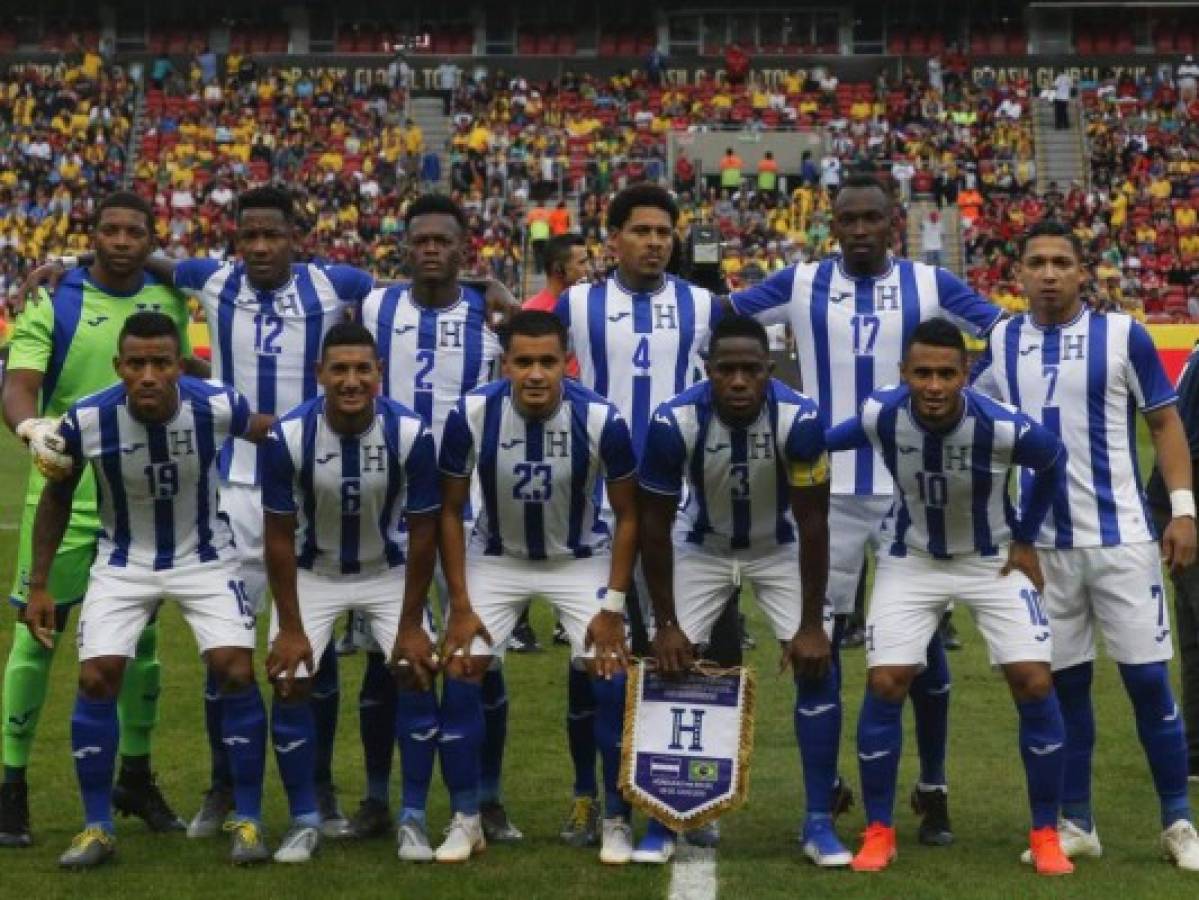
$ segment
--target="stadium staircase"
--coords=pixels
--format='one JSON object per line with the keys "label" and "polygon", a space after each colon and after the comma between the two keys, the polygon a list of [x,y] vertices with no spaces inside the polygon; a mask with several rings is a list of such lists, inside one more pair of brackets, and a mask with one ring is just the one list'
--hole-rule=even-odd
{"label": "stadium staircase", "polygon": [[436,189],[441,192],[448,192],[450,183],[450,163],[448,151],[452,130],[451,119],[444,114],[444,106],[441,98],[413,97],[409,102],[408,110],[409,116],[422,130],[426,149],[436,149],[441,161],[441,179]]}
{"label": "stadium staircase", "polygon": [[122,182],[123,189],[128,190],[132,189],[133,181],[141,146],[142,138],[147,128],[145,79],[138,82],[137,93],[135,97],[132,119],[126,151],[125,165]]}
{"label": "stadium staircase", "polygon": [[1037,100],[1033,106],[1033,116],[1035,156],[1037,171],[1037,192],[1043,194],[1054,181],[1063,194],[1068,192],[1072,183],[1077,182],[1085,188],[1088,181],[1085,148],[1085,130],[1080,127],[1081,107],[1075,99],[1070,103],[1070,128],[1066,130],[1055,130],[1053,102]]}
{"label": "stadium staircase", "polygon": [[[942,211],[942,229],[943,239],[942,266],[960,277],[965,277],[965,265],[963,239],[961,221],[954,208],[948,207]],[[921,236],[921,224],[930,212],[937,208],[933,203],[918,201],[910,204],[908,208],[907,227],[908,258],[919,260],[923,260],[923,250]]]}

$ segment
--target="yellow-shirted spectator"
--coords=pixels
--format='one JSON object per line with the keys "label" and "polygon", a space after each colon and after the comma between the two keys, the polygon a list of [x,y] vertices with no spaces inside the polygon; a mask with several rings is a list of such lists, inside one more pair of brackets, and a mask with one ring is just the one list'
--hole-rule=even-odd
{"label": "yellow-shirted spectator", "polygon": [[409,155],[416,155],[422,153],[424,149],[424,137],[422,129],[416,123],[410,123],[405,132],[405,147]]}
{"label": "yellow-shirted spectator", "polygon": [[1185,257],[1189,257],[1194,258],[1199,256],[1199,233],[1191,232],[1182,235],[1179,239],[1179,251]]}
{"label": "yellow-shirted spectator", "polygon": [[1177,228],[1181,230],[1195,228],[1199,221],[1199,216],[1194,208],[1190,206],[1179,206],[1174,211],[1174,221]]}

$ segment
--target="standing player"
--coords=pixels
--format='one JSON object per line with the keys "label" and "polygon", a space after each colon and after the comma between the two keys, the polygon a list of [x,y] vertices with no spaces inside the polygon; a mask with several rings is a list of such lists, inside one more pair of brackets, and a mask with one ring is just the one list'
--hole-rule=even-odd
{"label": "standing player", "polygon": [[[618,788],[625,685],[624,603],[636,553],[635,463],[628,429],[614,406],[564,376],[567,340],[562,323],[547,312],[523,311],[513,317],[504,334],[506,378],[466,394],[448,419],[440,450],[442,497],[441,556],[449,589],[450,613],[444,650],[447,665],[440,715],[439,747],[454,814],[445,842],[435,851],[438,861],[459,862],[486,846],[478,816],[478,748],[483,715],[479,683],[494,653],[501,652],[522,608],[534,592],[546,598],[560,614],[576,657],[589,659],[596,700],[595,737],[602,758],[606,798],[601,862],[627,864],[632,851],[627,805]],[[398,657],[426,673],[432,646],[419,624],[419,608],[405,604]],[[474,472],[484,495],[468,549],[461,524]],[[615,519],[612,532],[596,507],[597,482],[604,478]]]}
{"label": "standing player", "polygon": [[268,858],[260,823],[266,724],[264,707],[253,676],[254,614],[247,598],[229,528],[217,511],[217,461],[221,446],[231,436],[261,441],[272,419],[252,414],[244,398],[229,389],[182,375],[181,336],[171,318],[155,311],[131,315],[121,328],[115,366],[120,382],[71,406],[60,430],[74,468],[66,480],[47,484],[37,509],[27,622],[31,635],[49,649],[56,634],[55,602],[47,587],[51,564],[68,527],[73,492],[84,468],[90,466],[100,489],[100,537],[78,623],[79,691],[71,721],[71,745],[84,806],[85,827],[59,861],[66,868],[92,868],[110,859],[115,851],[111,803],[113,769],[119,730],[115,699],[141,633],[163,599],[176,601],[224,698],[222,739],[229,748],[236,799],[232,860],[236,863],[258,863]]}
{"label": "standing player", "polygon": [[[657,408],[638,465],[641,486],[640,539],[642,564],[656,612],[655,656],[663,673],[683,671],[693,662],[693,645],[706,645],[731,593],[743,578],[749,582],[783,649],[784,664],[793,662],[798,700],[794,719],[806,777],[836,770],[837,743],[815,741],[803,718],[824,714],[816,696],[836,691],[830,656],[832,613],[825,605],[828,558],[828,470],[823,431],[814,402],[770,377],[769,341],[764,327],[752,319],[729,315],[712,330],[706,367],[709,378]],[[834,834],[830,815],[825,812],[810,815],[804,837],[804,853],[820,866],[845,866],[851,858]],[[664,863],[674,854],[674,834],[652,819],[648,836],[637,848],[633,861]],[[672,541],[671,531],[685,486],[686,502]],[[820,795],[822,785],[808,784],[808,801]]]}
{"label": "standing player", "polygon": [[[1090,788],[1095,729],[1091,698],[1096,626],[1119,668],[1161,804],[1162,851],[1182,869],[1199,870],[1199,838],[1190,820],[1184,727],[1169,684],[1167,662],[1173,654],[1160,560],[1176,570],[1194,561],[1196,540],[1189,451],[1172,390],[1147,330],[1124,314],[1093,315],[1083,304],[1079,292],[1085,274],[1079,241],[1067,227],[1049,220],[1033,227],[1024,237],[1019,268],[1031,311],[1003,324],[992,335],[976,381],[979,388],[1021,408],[1061,437],[1070,455],[1066,487],[1056,497],[1049,517],[1036,538],[1046,576],[1045,607],[1054,629],[1052,669],[1066,727],[1066,772],[1059,827],[1064,850],[1071,856],[1100,856],[1101,848],[1092,813]],[[1135,440],[1137,410],[1145,420],[1172,505],[1172,516],[1162,535],[1160,557],[1141,487]]]}
{"label": "standing player", "polygon": [[[376,340],[384,367],[383,393],[417,413],[430,430],[435,443],[439,445],[447,417],[463,395],[494,378],[501,347],[489,324],[484,293],[459,281],[469,226],[460,207],[448,197],[429,193],[415,200],[406,212],[406,244],[412,276],[411,284],[374,290],[363,304],[362,320]],[[432,780],[436,745],[424,737],[437,721],[436,695],[430,690],[405,690],[397,709],[396,686],[382,654],[391,648],[383,644],[370,653],[361,695],[360,716],[367,771],[367,794],[352,822],[356,835],[363,837],[385,833],[390,827],[389,786],[398,714],[404,790],[399,826],[414,825],[423,834],[427,793]],[[509,820],[499,792],[509,709],[502,670],[497,663],[482,680],[485,737],[482,748],[481,816],[489,842],[520,841],[521,833]],[[444,610],[447,594],[443,579],[437,579]],[[428,857],[420,847],[411,852],[414,860]]]}
{"label": "standing player", "polygon": [[[4,421],[38,454],[53,461],[58,418],[75,402],[114,383],[111,361],[120,329],[131,314],[143,309],[159,310],[170,316],[183,336],[183,353],[190,354],[185,335],[189,318],[185,298],[142,272],[154,239],[153,211],[145,201],[131,193],[115,193],[99,202],[93,232],[95,259],[89,267],[75,270],[55,288],[51,300],[29,307],[17,322],[11,343],[3,392]],[[48,684],[54,641],[49,648],[34,640],[26,628],[16,628],[3,679],[4,783],[0,788],[0,846],[27,847],[31,841],[25,772]],[[157,653],[157,624],[151,622],[137,643],[120,698],[122,764],[113,793],[117,811],[141,816],[154,831],[168,831],[184,827],[155,785],[150,769],[150,736],[157,717],[160,671]],[[71,507],[71,519],[49,573],[48,592],[58,604],[56,635],[64,632],[71,607],[83,599],[99,526],[94,477],[87,469],[80,476]],[[20,531],[16,578],[10,597],[20,621],[27,597],[32,556],[34,515],[45,479],[31,469]]]}
{"label": "standing player", "polygon": [[[892,817],[902,738],[902,704],[927,654],[927,643],[952,600],[968,603],[988,646],[991,663],[1003,669],[1019,714],[1020,749],[1025,768],[1032,816],[1031,854],[1039,874],[1062,875],[1074,870],[1061,848],[1055,823],[1065,761],[1063,724],[1050,673],[1050,627],[1039,599],[1043,584],[1033,540],[1067,470],[1061,440],[1020,412],[965,388],[968,367],[962,334],[952,323],[933,319],[914,328],[901,367],[902,385],[872,393],[856,416],[834,427],[827,436],[830,451],[875,448],[898,487],[893,542],[879,557],[867,626],[868,688],[859,719],[857,745],[867,826],[862,847],[851,864],[856,871],[884,870],[897,856]],[[1016,516],[1008,498],[1010,475],[1021,466],[1028,484]]]}
{"label": "standing player", "polygon": [[[897,380],[902,351],[919,322],[942,315],[978,334],[985,334],[1003,314],[944,269],[889,256],[896,222],[891,194],[873,175],[855,175],[846,179],[834,199],[832,229],[841,249],[840,256],[787,268],[731,299],[736,312],[755,316],[765,324],[788,323],[796,340],[803,387],[817,403],[825,428],[855,414],[872,391]],[[891,478],[881,460],[868,447],[832,454],[830,529],[832,536],[828,592],[840,625],[852,610],[867,544],[877,545],[880,526],[893,501]],[[920,777],[912,797],[914,809],[923,814],[920,835],[921,843],[944,844],[953,841],[948,816],[945,758],[950,683],[948,663],[940,637],[932,637],[926,667],[911,687],[920,759]],[[834,712],[806,724],[829,731],[828,739],[839,743],[841,708],[838,695]]]}
{"label": "standing player", "polygon": [[[722,309],[709,292],[665,272],[671,257],[679,208],[669,193],[659,186],[641,183],[620,191],[608,205],[609,244],[618,259],[615,272],[598,284],[575,284],[559,300],[554,312],[566,326],[578,362],[580,383],[614,404],[630,426],[635,452],[640,454],[654,409],[698,380],[703,369],[700,354]],[[591,681],[580,664],[573,664],[569,683],[568,734],[575,771],[574,801],[561,836],[575,845],[594,843],[600,815],[596,807],[595,746],[591,741],[594,704],[590,696]],[[648,592],[638,588],[638,601],[629,605],[634,648],[647,647]]]}
{"label": "standing player", "polygon": [[268,673],[276,680],[271,722],[277,762],[288,796],[294,825],[275,852],[276,862],[308,862],[320,841],[314,777],[315,726],[308,703],[314,659],[321,659],[337,619],[349,609],[363,615],[381,647],[394,648],[401,608],[397,582],[403,579],[405,592],[423,600],[427,594],[437,553],[438,476],[433,438],[419,417],[398,403],[377,395],[383,373],[372,336],[362,325],[338,324],[326,334],[317,371],[323,394],[286,414],[273,429],[264,454],[263,495],[267,570],[275,603]]}

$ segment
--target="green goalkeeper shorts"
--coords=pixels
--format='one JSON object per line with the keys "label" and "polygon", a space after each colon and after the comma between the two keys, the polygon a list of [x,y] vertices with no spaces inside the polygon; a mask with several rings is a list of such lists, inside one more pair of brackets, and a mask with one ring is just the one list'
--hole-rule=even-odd
{"label": "green goalkeeper shorts", "polygon": [[[87,544],[72,543],[72,535],[69,531],[51,566],[48,582],[49,593],[58,605],[71,605],[81,602],[86,592],[92,563],[96,554],[96,544],[94,540]],[[27,504],[22,520],[19,538],[19,548],[14,580],[9,601],[14,605],[21,607],[25,605],[28,595],[30,570],[32,565],[33,524],[36,508]]]}

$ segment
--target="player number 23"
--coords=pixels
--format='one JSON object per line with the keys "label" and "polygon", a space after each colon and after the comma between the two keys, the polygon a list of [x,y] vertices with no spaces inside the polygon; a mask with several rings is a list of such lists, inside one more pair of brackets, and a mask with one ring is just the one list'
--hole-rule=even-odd
{"label": "player number 23", "polygon": [[518,479],[513,487],[513,498],[525,502],[545,502],[551,499],[552,487],[552,468],[549,464],[533,463],[517,463],[514,467],[514,474]]}

